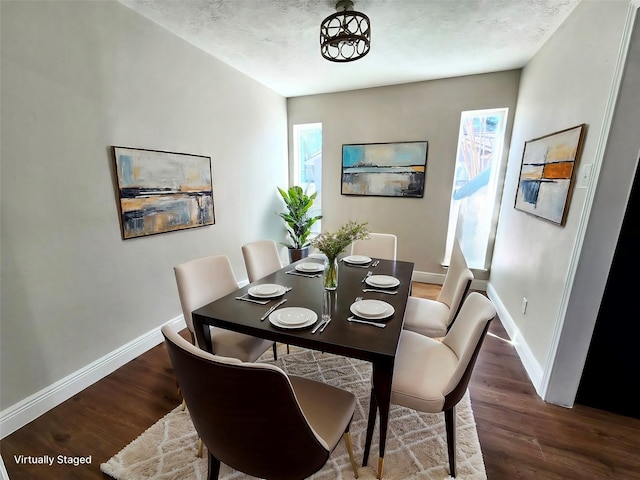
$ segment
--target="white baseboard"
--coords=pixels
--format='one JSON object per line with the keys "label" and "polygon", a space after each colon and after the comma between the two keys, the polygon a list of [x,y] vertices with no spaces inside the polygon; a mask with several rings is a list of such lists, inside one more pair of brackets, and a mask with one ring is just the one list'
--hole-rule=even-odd
{"label": "white baseboard", "polygon": [[[71,397],[162,342],[163,338],[160,331],[161,327],[157,327],[97,360],[49,386],[0,412],[0,439],[4,438],[25,425]],[[185,319],[181,315],[166,323],[181,329],[186,328]]]}
{"label": "white baseboard", "polygon": [[1,456],[0,457],[0,479],[5,480],[9,480],[8,472],[7,471],[3,460]]}
{"label": "white baseboard", "polygon": [[531,381],[538,394],[541,398],[543,376],[544,370],[532,353],[528,345],[523,339],[519,329],[495,290],[490,283],[487,286],[487,295],[494,304],[501,322],[510,338]]}
{"label": "white baseboard", "polygon": [[418,271],[414,271],[412,275],[412,281],[422,283],[437,284],[442,285],[444,281],[445,275],[443,274],[438,274]]}
{"label": "white baseboard", "polygon": [[[440,285],[444,284],[445,274],[438,274],[418,271],[414,271],[412,277],[412,281],[420,283],[436,284]],[[471,288],[473,290],[486,291],[488,283],[486,280],[479,280],[475,279],[472,281]]]}

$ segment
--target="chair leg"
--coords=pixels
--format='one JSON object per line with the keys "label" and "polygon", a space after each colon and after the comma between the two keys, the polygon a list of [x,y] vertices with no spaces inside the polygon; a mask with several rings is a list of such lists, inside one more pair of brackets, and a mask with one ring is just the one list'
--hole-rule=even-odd
{"label": "chair leg", "polygon": [[358,476],[358,471],[357,467],[353,453],[351,438],[349,430],[347,430],[344,434],[344,438],[346,446],[349,456],[353,471],[354,471],[354,475],[357,480]]}
{"label": "chair leg", "polygon": [[444,410],[445,420],[447,441],[450,473],[451,477],[455,478],[456,474],[456,447],[455,424],[455,406],[445,411]]}
{"label": "chair leg", "polygon": [[217,459],[209,452],[208,457],[208,477],[207,475],[208,480],[217,480],[219,475],[220,465],[220,461]]}
{"label": "chair leg", "polygon": [[290,352],[290,347],[288,343],[286,346],[287,350],[287,354],[291,353]]}
{"label": "chair leg", "polygon": [[272,346],[274,360],[277,360],[277,346],[275,342],[274,342]]}

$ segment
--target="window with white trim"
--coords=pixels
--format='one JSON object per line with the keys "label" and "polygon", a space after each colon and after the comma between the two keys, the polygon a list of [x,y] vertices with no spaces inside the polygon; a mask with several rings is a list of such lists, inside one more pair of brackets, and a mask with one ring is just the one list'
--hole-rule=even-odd
{"label": "window with white trim", "polygon": [[490,239],[495,236],[495,227],[494,214],[500,175],[504,137],[508,111],[507,107],[487,110],[466,111],[462,112],[459,133],[454,180],[452,190],[445,260],[448,265],[454,238],[457,236],[470,268],[486,269],[488,256],[492,246]]}
{"label": "window with white trim", "polygon": [[[309,124],[299,124],[293,126],[293,181],[292,185],[297,185],[301,187],[306,195],[311,195],[317,192],[317,196],[311,209],[308,213],[311,216],[321,215],[322,203],[322,123],[311,123]],[[319,233],[321,228],[321,220],[313,225],[312,232]]]}

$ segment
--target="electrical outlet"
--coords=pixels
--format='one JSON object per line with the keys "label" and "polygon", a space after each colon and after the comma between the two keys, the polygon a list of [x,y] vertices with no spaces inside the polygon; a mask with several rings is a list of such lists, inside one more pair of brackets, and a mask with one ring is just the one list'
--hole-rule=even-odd
{"label": "electrical outlet", "polygon": [[523,315],[526,314],[527,307],[528,303],[528,301],[524,296],[522,299],[521,308],[521,312]]}

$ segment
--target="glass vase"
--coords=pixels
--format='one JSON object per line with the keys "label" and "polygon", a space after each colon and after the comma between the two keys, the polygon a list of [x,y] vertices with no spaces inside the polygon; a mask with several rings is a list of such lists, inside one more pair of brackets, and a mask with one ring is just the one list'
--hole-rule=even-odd
{"label": "glass vase", "polygon": [[336,290],[338,283],[338,262],[337,258],[326,258],[324,265],[324,276],[323,274],[324,288],[327,290]]}

